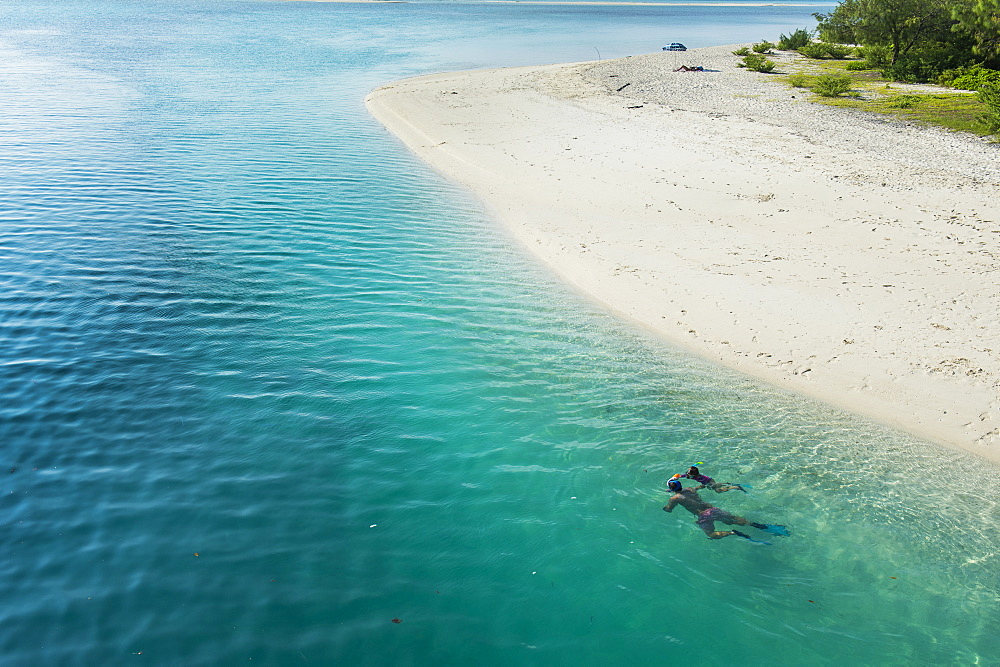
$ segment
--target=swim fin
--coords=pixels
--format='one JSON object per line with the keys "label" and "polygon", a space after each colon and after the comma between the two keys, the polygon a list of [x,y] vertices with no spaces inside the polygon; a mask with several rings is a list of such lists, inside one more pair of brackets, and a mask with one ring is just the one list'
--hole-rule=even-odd
{"label": "swim fin", "polygon": [[774,535],[783,536],[790,536],[790,533],[786,527],[782,525],[762,524],[760,523],[750,522],[749,525]]}
{"label": "swim fin", "polygon": [[736,530],[732,530],[733,534],[746,539],[754,543],[766,545],[771,545],[771,543],[766,541],[758,540],[752,538],[748,535]]}

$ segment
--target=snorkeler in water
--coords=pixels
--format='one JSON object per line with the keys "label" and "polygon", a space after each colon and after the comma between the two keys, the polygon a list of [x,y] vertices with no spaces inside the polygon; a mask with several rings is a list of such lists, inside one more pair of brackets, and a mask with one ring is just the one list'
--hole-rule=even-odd
{"label": "snorkeler in water", "polygon": [[696,523],[710,539],[716,540],[735,535],[756,542],[761,542],[738,530],[719,531],[715,530],[715,522],[719,521],[727,525],[750,526],[775,535],[786,536],[790,534],[784,526],[780,525],[758,523],[750,521],[744,517],[734,515],[701,499],[695,487],[683,488],[679,476],[675,475],[668,483],[668,488],[673,493],[663,510],[670,513],[676,506],[680,506],[694,514]]}
{"label": "snorkeler in water", "polygon": [[701,488],[707,488],[719,493],[737,489],[747,493],[746,489],[742,485],[738,484],[717,482],[712,478],[706,475],[700,473],[699,469],[696,464],[691,466],[686,473],[680,475],[681,478],[687,478],[697,482],[701,485]]}

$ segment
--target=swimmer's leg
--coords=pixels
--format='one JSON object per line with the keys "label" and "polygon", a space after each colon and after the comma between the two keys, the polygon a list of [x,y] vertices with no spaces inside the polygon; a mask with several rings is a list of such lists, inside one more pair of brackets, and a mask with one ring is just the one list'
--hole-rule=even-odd
{"label": "swimmer's leg", "polygon": [[[710,540],[715,540],[722,539],[729,536],[735,535],[739,535],[739,531],[719,531],[715,530],[714,520],[702,519],[696,522],[702,529]],[[716,517],[728,524],[732,523],[724,518]]]}
{"label": "swimmer's leg", "polygon": [[753,525],[744,517],[733,515],[725,511],[720,511],[714,518],[728,525],[738,525],[743,526],[748,524]]}
{"label": "swimmer's leg", "polygon": [[708,519],[700,519],[695,522],[703,530],[709,539],[720,539],[726,536],[726,531],[716,531],[715,528],[714,520]]}

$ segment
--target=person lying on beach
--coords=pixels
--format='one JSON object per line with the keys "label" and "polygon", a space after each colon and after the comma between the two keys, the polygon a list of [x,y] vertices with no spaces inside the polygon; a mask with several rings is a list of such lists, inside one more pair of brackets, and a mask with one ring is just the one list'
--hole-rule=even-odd
{"label": "person lying on beach", "polygon": [[690,67],[685,65],[681,65],[681,66],[672,71],[678,72],[679,71],[692,72],[696,71],[701,72],[705,71],[703,66],[698,66]]}
{"label": "person lying on beach", "polygon": [[671,479],[668,483],[669,490],[674,493],[662,509],[669,513],[678,505],[695,515],[695,522],[711,540],[721,539],[733,535],[752,540],[750,536],[737,530],[715,531],[715,522],[719,521],[727,525],[750,526],[777,535],[786,536],[790,534],[785,527],[780,525],[764,524],[750,521],[744,517],[734,515],[723,509],[713,506],[700,498],[695,488],[683,488],[679,479]]}
{"label": "person lying on beach", "polygon": [[722,493],[728,491],[736,489],[747,492],[743,486],[739,484],[717,482],[712,478],[706,475],[700,474],[698,466],[690,466],[689,470],[685,473],[680,475],[681,478],[687,478],[697,482],[702,486],[698,488],[708,488],[718,493]]}

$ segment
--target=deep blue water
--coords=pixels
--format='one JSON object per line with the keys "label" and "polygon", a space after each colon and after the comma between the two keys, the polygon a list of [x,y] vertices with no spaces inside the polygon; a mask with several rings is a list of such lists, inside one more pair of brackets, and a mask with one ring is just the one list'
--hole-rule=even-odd
{"label": "deep blue water", "polygon": [[[643,7],[456,4],[343,4],[264,2],[13,2],[0,8],[0,399],[0,664],[86,664],[660,664],[672,660],[753,664],[997,664],[999,615],[997,468],[758,384],[660,344],[584,301],[523,253],[468,194],[422,165],[364,112],[363,96],[379,83],[430,71],[615,57],[651,51],[672,40],[698,46],[757,40],[810,25],[813,7]],[[713,497],[730,510],[789,526],[794,534],[766,548],[735,539],[709,543],[688,516],[662,513],[664,479],[697,459],[713,477],[752,483],[752,493]]]}

